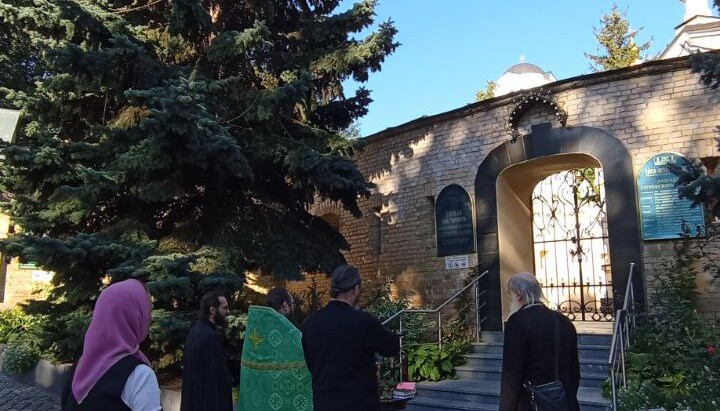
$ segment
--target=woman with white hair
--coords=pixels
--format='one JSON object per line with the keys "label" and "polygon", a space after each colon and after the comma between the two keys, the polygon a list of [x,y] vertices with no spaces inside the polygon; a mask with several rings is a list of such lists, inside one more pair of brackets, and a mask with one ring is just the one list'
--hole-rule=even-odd
{"label": "woman with white hair", "polygon": [[538,386],[559,380],[564,387],[567,399],[567,406],[561,409],[580,411],[577,396],[580,380],[576,330],[571,321],[561,314],[546,307],[541,287],[534,275],[524,272],[513,276],[507,283],[507,290],[511,303],[511,314],[505,326],[500,407],[500,411],[523,411],[530,410],[531,397],[526,386]]}

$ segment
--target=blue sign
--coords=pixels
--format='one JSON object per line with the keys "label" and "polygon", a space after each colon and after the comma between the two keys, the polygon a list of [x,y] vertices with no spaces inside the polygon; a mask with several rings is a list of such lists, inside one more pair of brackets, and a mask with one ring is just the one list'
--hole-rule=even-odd
{"label": "blue sign", "polygon": [[675,183],[677,178],[668,168],[667,163],[673,163],[684,168],[688,167],[690,163],[687,158],[679,154],[671,153],[662,153],[654,156],[643,166],[639,173],[637,182],[642,228],[643,240],[673,239],[690,236],[705,236],[705,224],[703,207],[691,208],[691,201],[687,199],[679,199]]}

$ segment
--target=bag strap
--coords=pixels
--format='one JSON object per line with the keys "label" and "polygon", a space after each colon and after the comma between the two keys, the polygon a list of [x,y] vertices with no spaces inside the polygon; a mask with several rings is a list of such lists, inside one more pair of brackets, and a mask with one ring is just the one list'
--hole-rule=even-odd
{"label": "bag strap", "polygon": [[559,325],[559,314],[554,312],[553,311],[554,317],[554,326],[555,338],[554,361],[554,377],[555,381],[559,381],[559,352],[560,348]]}

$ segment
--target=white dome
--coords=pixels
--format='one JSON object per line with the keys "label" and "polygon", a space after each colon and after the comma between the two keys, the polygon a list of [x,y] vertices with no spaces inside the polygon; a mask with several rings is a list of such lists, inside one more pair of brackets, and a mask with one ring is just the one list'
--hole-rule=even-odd
{"label": "white dome", "polygon": [[549,72],[545,72],[540,66],[522,62],[511,67],[497,80],[497,84],[494,95],[498,96],[521,90],[533,88],[556,81],[555,77]]}

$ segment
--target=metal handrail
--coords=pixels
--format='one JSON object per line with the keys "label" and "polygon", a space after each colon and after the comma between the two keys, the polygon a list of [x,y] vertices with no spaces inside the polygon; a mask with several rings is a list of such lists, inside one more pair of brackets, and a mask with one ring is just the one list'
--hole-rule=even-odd
{"label": "metal handrail", "polygon": [[399,318],[399,331],[401,335],[400,340],[400,356],[399,360],[400,372],[400,379],[403,380],[402,369],[402,350],[403,342],[402,333],[403,329],[402,314],[438,314],[438,347],[442,350],[442,319],[441,310],[463,293],[474,286],[476,328],[475,332],[476,336],[476,341],[479,342],[481,333],[481,323],[487,319],[487,316],[480,321],[479,314],[480,309],[485,306],[485,301],[481,306],[480,301],[480,296],[484,295],[486,291],[479,291],[479,280],[490,272],[487,270],[471,280],[467,285],[447,299],[447,300],[434,309],[404,309],[395,313],[382,322],[383,325],[386,325],[396,318]]}
{"label": "metal handrail", "polygon": [[[633,276],[635,263],[630,263],[628,279],[622,308],[616,311],[616,318],[608,362],[610,370],[610,382],[612,393],[612,401],[611,406],[613,411],[617,411],[618,407],[618,389],[621,381],[623,390],[627,388],[627,380],[625,366],[626,351],[630,349],[631,335],[634,330],[636,325],[635,318],[635,301],[633,285]],[[618,373],[621,380],[618,382]]]}
{"label": "metal handrail", "polygon": [[391,321],[399,316],[404,313],[410,312],[417,313],[433,313],[439,311],[472,286],[476,284],[479,280],[489,272],[487,269],[486,271],[482,273],[460,290],[454,294],[439,306],[434,309],[404,309],[397,312],[381,323],[384,325],[386,325]]}

